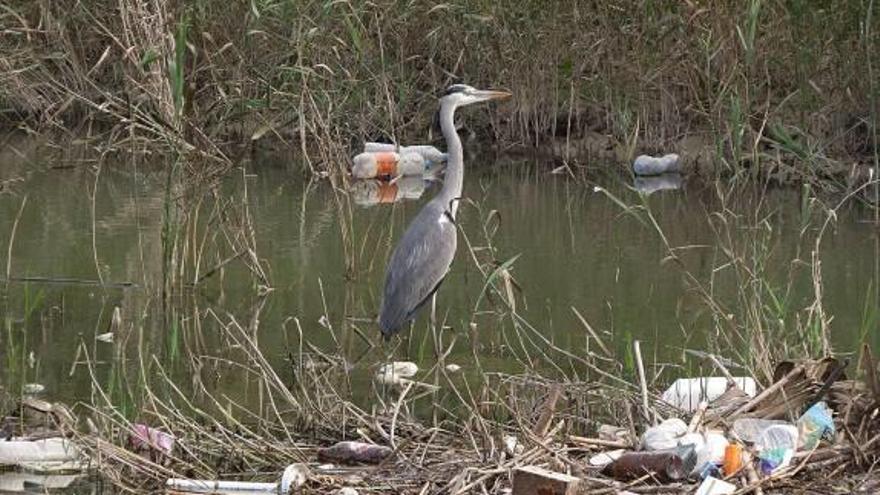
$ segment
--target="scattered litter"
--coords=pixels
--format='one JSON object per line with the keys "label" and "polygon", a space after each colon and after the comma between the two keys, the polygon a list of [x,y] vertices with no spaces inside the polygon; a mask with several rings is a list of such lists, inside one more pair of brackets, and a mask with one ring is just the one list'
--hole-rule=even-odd
{"label": "scattered litter", "polygon": [[[726,377],[702,377],[700,378],[684,378],[678,379],[664,391],[661,397],[663,401],[686,412],[694,412],[702,401],[712,402],[722,396],[728,389],[730,382]],[[754,379],[750,377],[733,377],[734,384],[751,398],[756,394],[756,384]]]}
{"label": "scattered litter", "polygon": [[705,478],[695,493],[695,495],[729,495],[735,493],[737,486],[727,482],[710,476],[710,477]]}
{"label": "scattered litter", "polygon": [[181,479],[172,478],[166,481],[166,489],[173,491],[179,491],[193,493],[226,494],[230,495],[246,493],[251,494],[272,494],[287,495],[305,484],[309,476],[308,466],[298,463],[289,465],[284,471],[278,483],[269,483],[207,480]]}
{"label": "scattered litter", "polygon": [[353,158],[351,173],[353,177],[360,179],[385,178],[392,178],[400,176],[421,176],[446,163],[447,155],[431,145],[398,146],[393,144],[377,143],[365,143],[364,151]]}
{"label": "scattered litter", "polygon": [[632,443],[631,432],[629,429],[614,425],[603,424],[598,427],[597,432],[599,439],[607,441],[614,441],[619,442]]}
{"label": "scattered litter", "polygon": [[788,466],[794,454],[798,444],[798,429],[792,424],[777,424],[768,427],[762,431],[755,444],[759,459],[761,472],[766,475]]}
{"label": "scattered litter", "polygon": [[448,157],[446,153],[442,152],[434,146],[428,145],[419,145],[401,146],[391,143],[386,143],[366,142],[363,151],[368,153],[383,152],[397,152],[403,154],[415,153],[421,156],[430,167],[446,162]]}
{"label": "scattered litter", "polygon": [[341,488],[334,493],[337,495],[359,495],[359,492],[355,489],[351,487],[343,487]]}
{"label": "scattered litter", "polygon": [[636,158],[633,165],[633,172],[639,176],[653,176],[668,173],[675,173],[680,171],[679,162],[679,155],[673,153],[665,155],[661,157],[653,157],[646,155],[641,155]]}
{"label": "scattered litter", "polygon": [[603,467],[620,458],[623,454],[627,452],[625,449],[614,449],[616,450],[605,451],[592,456],[588,461],[591,466],[598,467]]}
{"label": "scattered litter", "polygon": [[835,432],[835,428],[831,411],[825,402],[818,402],[809,408],[797,421],[797,429],[800,435],[802,449],[811,450],[816,447],[822,438],[833,438]]}
{"label": "scattered litter", "polygon": [[113,332],[105,332],[107,333],[98,334],[95,338],[97,341],[107,343],[112,343],[114,339],[114,335]]}
{"label": "scattered litter", "polygon": [[693,444],[665,450],[634,452],[628,452],[623,454],[617,459],[605,467],[602,472],[616,479],[623,480],[629,480],[638,478],[652,472],[660,482],[671,482],[683,479],[692,471],[696,461],[696,454]]}
{"label": "scattered litter", "polygon": [[132,424],[132,432],[129,439],[132,446],[135,450],[155,450],[167,455],[171,455],[176,438],[172,435],[167,433],[143,424]]}
{"label": "scattered litter", "polygon": [[456,373],[460,371],[461,370],[461,366],[456,364],[449,364],[445,366],[446,371],[450,373]]}
{"label": "scattered litter", "polygon": [[376,381],[383,384],[392,385],[397,385],[401,383],[401,379],[414,377],[418,372],[419,368],[415,363],[407,361],[399,361],[382,365],[375,376]]}
{"label": "scattered litter", "polygon": [[505,452],[510,456],[514,456],[520,454],[524,451],[524,447],[518,440],[516,436],[506,435],[503,440]]}
{"label": "scattered litter", "polygon": [[22,393],[29,395],[37,395],[45,392],[46,387],[44,385],[37,383],[30,383],[24,385],[22,389]]}
{"label": "scattered litter", "polygon": [[69,440],[60,437],[31,440],[20,440],[0,441],[0,465],[9,466],[16,466],[36,472],[53,472],[82,469],[84,465],[84,460],[79,449]]}
{"label": "scattered litter", "polygon": [[730,432],[737,438],[742,441],[752,444],[756,443],[764,431],[770,427],[789,424],[785,421],[779,420],[771,420],[759,418],[753,418],[740,418],[734,421]]}
{"label": "scattered litter", "polygon": [[672,418],[662,422],[661,424],[647,429],[641,438],[641,445],[644,450],[666,450],[674,448],[678,445],[678,441],[687,431],[688,425],[678,418]]}
{"label": "scattered litter", "polygon": [[318,450],[318,459],[323,462],[354,463],[366,463],[375,464],[380,462],[389,457],[394,452],[391,448],[384,446],[377,445],[354,441],[343,441],[337,443],[330,447],[322,448]]}

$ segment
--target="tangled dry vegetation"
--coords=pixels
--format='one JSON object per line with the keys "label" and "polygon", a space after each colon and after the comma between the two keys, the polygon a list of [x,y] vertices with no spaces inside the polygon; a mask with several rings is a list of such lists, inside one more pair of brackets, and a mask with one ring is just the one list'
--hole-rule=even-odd
{"label": "tangled dry vegetation", "polygon": [[122,2],[12,2],[0,8],[0,103],[5,123],[95,137],[101,148],[143,152],[159,145],[225,162],[236,157],[231,145],[261,140],[302,152],[311,170],[334,170],[345,149],[332,159],[313,150],[325,147],[342,149],[365,138],[423,140],[432,118],[437,90],[456,80],[513,90],[517,98],[494,117],[485,116],[472,126],[477,133],[511,145],[548,150],[574,164],[589,156],[631,157],[635,150],[679,149],[694,164],[729,173],[749,169],[798,180],[836,176],[877,159],[876,103],[877,23],[873,2],[721,2],[494,2],[475,0],[444,3],[289,2],[280,0],[241,2],[139,0]]}

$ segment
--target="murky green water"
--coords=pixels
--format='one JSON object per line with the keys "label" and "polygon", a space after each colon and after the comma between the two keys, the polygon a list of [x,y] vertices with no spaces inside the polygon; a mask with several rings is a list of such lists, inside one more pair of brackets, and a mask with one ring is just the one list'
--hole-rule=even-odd
{"label": "murky green water", "polygon": [[[11,232],[15,231],[8,268],[12,279],[1,285],[3,322],[0,350],[4,365],[3,387],[13,392],[26,383],[44,384],[48,398],[73,402],[92,393],[93,381],[108,389],[120,388],[118,367],[131,364],[139,348],[188,382],[187,353],[224,356],[234,352],[218,328],[231,317],[256,329],[260,346],[284,379],[300,344],[298,321],[305,341],[326,352],[344,354],[351,367],[352,396],[363,396],[369,371],[386,353],[373,319],[379,306],[384,265],[406,223],[438,188],[430,184],[419,199],[366,207],[348,202],[326,182],[305,183],[294,165],[251,164],[225,180],[217,195],[241,202],[247,184],[247,203],[254,230],[255,252],[274,290],[263,296],[242,257],[229,261],[197,287],[184,287],[168,300],[162,299],[165,174],[161,169],[108,162],[98,175],[90,164],[55,169],[50,162],[17,163],[10,157],[0,180],[6,181],[0,197],[0,271],[4,271]],[[583,354],[586,333],[570,308],[576,307],[618,356],[627,354],[632,339],[640,339],[651,360],[681,362],[683,348],[699,348],[716,341],[711,314],[674,263],[662,262],[667,255],[659,236],[591,186],[549,173],[550,166],[539,161],[505,160],[469,169],[465,190],[473,204],[462,206],[459,222],[479,261],[487,261],[486,232],[494,232],[495,257],[500,263],[518,255],[511,272],[522,291],[516,293],[517,310],[556,346]],[[872,290],[877,260],[877,231],[868,211],[856,206],[840,209],[838,220],[823,240],[821,253],[825,310],[832,319],[830,340],[838,352],[853,352],[863,339],[879,345],[871,317],[877,306]],[[446,346],[456,337],[456,344],[447,360],[469,371],[476,353],[487,371],[521,368],[504,328],[510,317],[478,313],[475,332],[468,325],[485,283],[462,237],[453,272],[440,290],[437,314],[451,329],[443,333]],[[672,246],[693,246],[681,253],[684,265],[702,281],[718,276],[718,297],[735,307],[735,284],[724,279],[715,236],[707,224],[707,214],[721,207],[710,187],[687,185],[681,190],[658,191],[647,200]],[[805,212],[800,191],[767,191],[766,221],[773,229],[767,270],[772,285],[786,287],[789,264],[797,257],[809,261],[811,246],[799,236]],[[204,207],[197,222],[204,227],[182,241],[205,246],[200,275],[227,259],[210,253],[236,233],[211,222],[211,208]],[[424,311],[408,339],[392,344],[395,357],[430,362],[435,354]],[[789,306],[791,314],[809,300],[813,290],[807,269],[794,277]],[[214,383],[225,395],[246,399],[253,393],[245,379],[222,375]],[[618,179],[610,178],[601,183],[628,203],[638,203],[638,196]],[[123,323],[109,344],[94,337],[109,331],[115,307],[119,307]],[[746,216],[758,197],[738,193],[735,207]],[[496,298],[480,301],[480,311],[503,308]],[[405,186],[416,197],[421,184]],[[192,275],[192,256],[185,271]]]}

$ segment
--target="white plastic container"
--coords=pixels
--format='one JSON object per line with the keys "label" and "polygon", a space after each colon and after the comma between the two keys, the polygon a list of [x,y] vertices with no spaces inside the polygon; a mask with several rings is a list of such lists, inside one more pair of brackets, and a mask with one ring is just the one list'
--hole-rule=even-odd
{"label": "white plastic container", "polygon": [[416,153],[422,156],[429,168],[445,162],[447,159],[447,154],[430,145],[421,145],[401,146],[391,143],[386,143],[366,142],[364,145],[364,152],[372,153],[379,152],[397,152],[402,154],[411,153]]}
{"label": "white plastic container", "polygon": [[633,172],[638,176],[650,176],[668,173],[676,173],[680,171],[679,160],[679,155],[673,153],[658,157],[653,157],[646,155],[641,155],[636,158],[633,165]]}
{"label": "white plastic container", "polygon": [[710,476],[703,481],[694,495],[729,495],[735,493],[737,488],[736,485],[727,482]]}
{"label": "white plastic container", "polygon": [[[710,402],[725,393],[728,387],[728,380],[724,377],[699,377],[701,378],[677,379],[661,396],[663,401],[686,412],[694,412],[701,401]],[[746,394],[751,398],[756,394],[756,383],[752,377],[734,377],[735,384]]]}

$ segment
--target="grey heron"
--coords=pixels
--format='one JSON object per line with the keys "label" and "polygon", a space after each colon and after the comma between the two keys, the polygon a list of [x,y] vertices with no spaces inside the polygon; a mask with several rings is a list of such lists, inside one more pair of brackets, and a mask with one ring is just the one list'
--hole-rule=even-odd
{"label": "grey heron", "polygon": [[416,313],[435,293],[446,275],[453,260],[457,244],[455,217],[462,191],[464,170],[462,145],[454,124],[454,112],[458,107],[510,96],[506,91],[478,90],[468,85],[456,84],[449,87],[440,100],[440,126],[447,145],[447,164],[443,186],[439,193],[427,203],[412,221],[395,248],[386,270],[384,295],[379,315],[379,326],[385,338],[390,337],[414,318]]}

